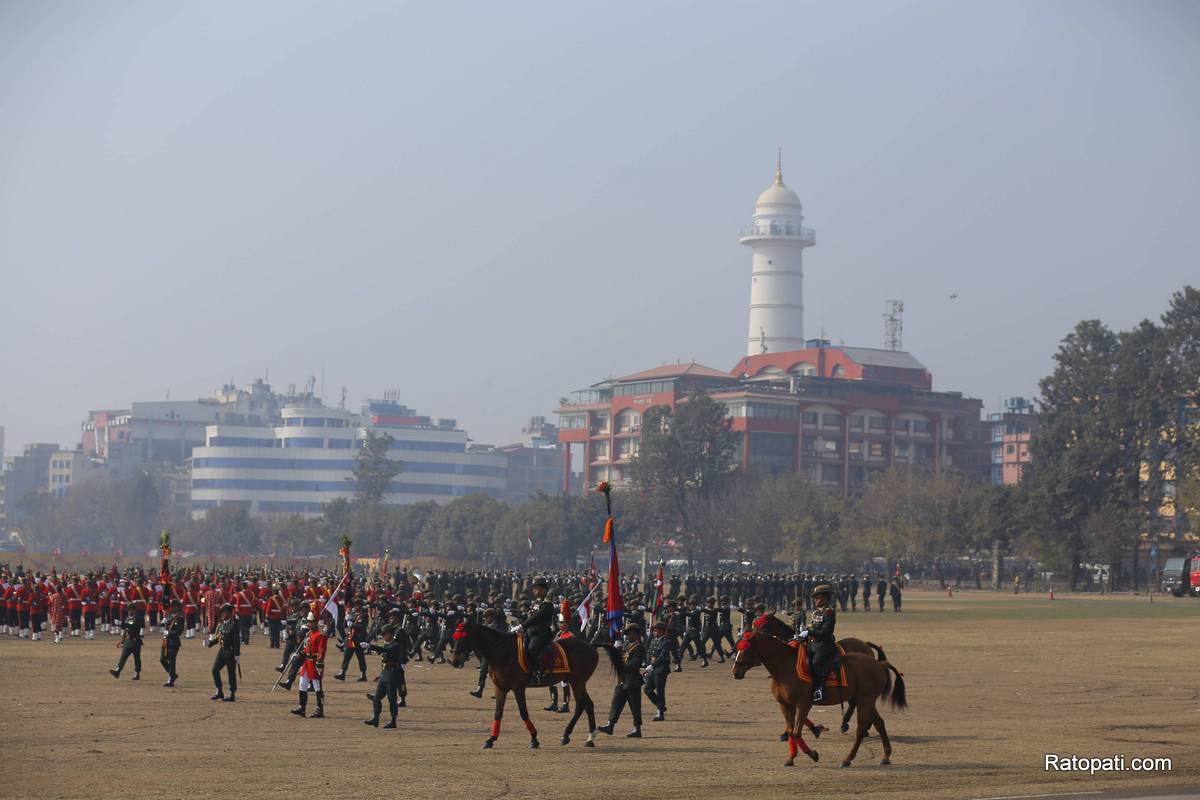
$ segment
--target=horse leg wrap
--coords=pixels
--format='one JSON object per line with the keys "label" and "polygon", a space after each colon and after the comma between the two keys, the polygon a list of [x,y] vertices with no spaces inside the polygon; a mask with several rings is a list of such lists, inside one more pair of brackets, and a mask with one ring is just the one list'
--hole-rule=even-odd
{"label": "horse leg wrap", "polygon": [[797,738],[793,736],[789,736],[789,758],[794,759],[799,751],[799,747]]}
{"label": "horse leg wrap", "polygon": [[490,734],[493,739],[498,738],[501,722],[499,719],[495,719],[492,724],[491,729],[491,734]]}
{"label": "horse leg wrap", "polygon": [[531,736],[536,736],[537,732],[534,724],[531,719],[525,719],[524,723]]}
{"label": "horse leg wrap", "polygon": [[796,743],[792,747],[798,746],[800,750],[807,755],[811,753],[811,749],[803,739],[802,737],[797,736],[792,740]]}

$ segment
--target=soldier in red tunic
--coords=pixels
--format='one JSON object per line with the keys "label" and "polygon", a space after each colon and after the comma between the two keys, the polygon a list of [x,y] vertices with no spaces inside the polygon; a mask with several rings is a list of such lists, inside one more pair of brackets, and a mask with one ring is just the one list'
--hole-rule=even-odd
{"label": "soldier in red tunic", "polygon": [[311,611],[308,616],[309,631],[303,643],[302,662],[299,673],[299,706],[290,712],[304,718],[306,714],[308,691],[316,691],[316,708],[311,717],[315,718],[324,717],[323,708],[324,693],[322,686],[322,680],[327,644],[327,636],[323,629],[324,623],[318,624],[316,617]]}

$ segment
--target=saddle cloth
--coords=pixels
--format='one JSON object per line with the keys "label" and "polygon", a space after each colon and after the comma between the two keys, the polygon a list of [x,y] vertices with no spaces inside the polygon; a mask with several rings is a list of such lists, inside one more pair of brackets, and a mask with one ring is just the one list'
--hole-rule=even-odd
{"label": "saddle cloth", "polygon": [[[564,675],[570,672],[565,652],[561,645],[556,640],[542,652],[542,671],[548,675]],[[525,651],[525,636],[517,636],[517,657],[519,666],[526,672],[531,672],[527,662]]]}
{"label": "saddle cloth", "polygon": [[[844,666],[840,658],[845,655],[845,651],[840,644],[835,644],[838,660],[835,668],[830,670],[825,681],[825,685],[830,687],[847,686]],[[798,653],[796,667],[798,677],[802,680],[811,684],[812,680],[808,654],[808,646],[806,642],[798,646]]]}

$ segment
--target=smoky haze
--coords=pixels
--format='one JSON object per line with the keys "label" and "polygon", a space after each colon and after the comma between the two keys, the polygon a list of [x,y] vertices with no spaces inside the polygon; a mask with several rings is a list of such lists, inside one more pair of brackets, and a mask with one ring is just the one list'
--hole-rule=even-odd
{"label": "smoky haze", "polygon": [[776,146],[819,243],[805,254],[806,334],[862,346],[882,346],[884,300],[905,300],[904,345],[932,370],[935,388],[996,400],[1034,391],[1061,336],[1080,318],[1100,317],[1118,328],[1161,312],[1171,291],[1200,276],[1194,253],[1200,182],[1200,5],[1193,2],[1039,2],[660,4],[475,3],[3,3],[0,9],[0,423],[7,426],[9,453],[32,440],[75,444],[86,410],[166,397],[188,400],[267,373],[276,388],[324,374],[326,399],[336,404],[344,384],[351,407],[390,388],[423,414],[457,418],[476,441],[513,442],[528,415],[551,413],[560,395],[595,381],[683,358],[728,370],[745,351],[750,253],[736,238],[774,172]]}

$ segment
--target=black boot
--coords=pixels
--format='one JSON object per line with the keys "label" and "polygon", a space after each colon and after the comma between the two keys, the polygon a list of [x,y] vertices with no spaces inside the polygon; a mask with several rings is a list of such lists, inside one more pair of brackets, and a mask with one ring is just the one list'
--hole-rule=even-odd
{"label": "black boot", "polygon": [[395,729],[397,726],[395,717],[392,717],[390,721],[383,726],[383,728],[388,729]]}
{"label": "black boot", "polygon": [[299,692],[299,706],[291,710],[291,713],[301,717],[306,717],[307,696],[307,692]]}
{"label": "black boot", "polygon": [[365,673],[360,673],[360,676],[357,682],[369,682]]}
{"label": "black boot", "polygon": [[345,681],[345,672],[339,672],[333,676],[335,680],[341,681]]}
{"label": "black boot", "polygon": [[220,700],[224,700],[224,695],[222,687],[218,687],[215,694],[210,697],[210,699],[215,701]]}
{"label": "black boot", "polygon": [[379,717],[374,717],[370,719],[364,720],[364,724],[371,725],[369,726],[379,727]]}
{"label": "black boot", "polygon": [[135,672],[133,678],[132,676],[131,680],[136,681],[140,680],[140,672]]}
{"label": "black boot", "polygon": [[232,690],[227,697],[223,698],[223,702],[235,702],[236,690]]}
{"label": "black boot", "polygon": [[116,669],[110,669],[109,672],[115,679],[119,679],[120,671]]}
{"label": "black boot", "polygon": [[312,715],[312,718],[324,718],[323,705],[324,692],[319,690],[316,694],[316,709]]}
{"label": "black boot", "polygon": [[483,690],[483,686],[479,686],[477,689],[469,691],[470,695],[477,698],[482,698]]}

